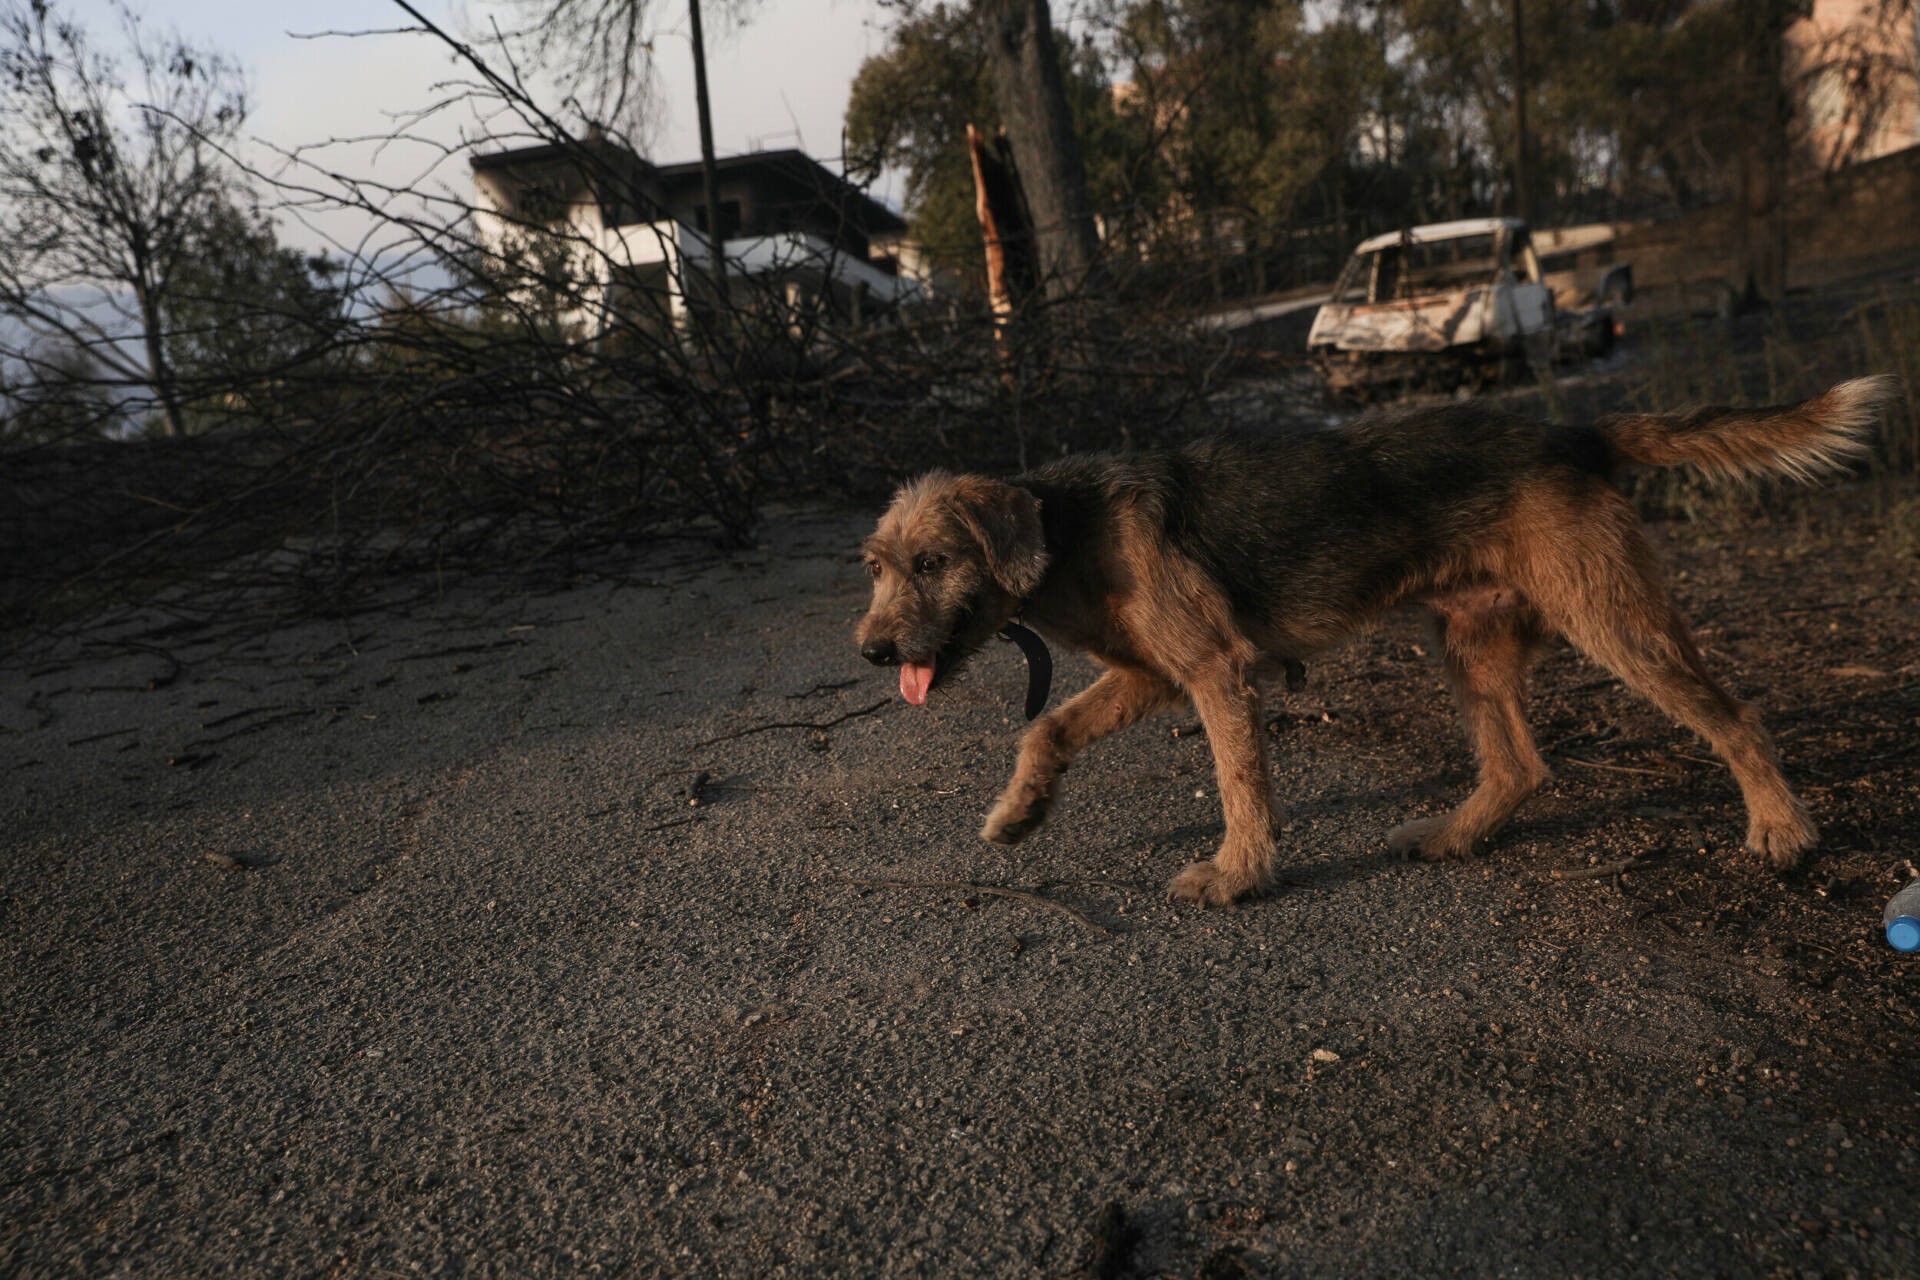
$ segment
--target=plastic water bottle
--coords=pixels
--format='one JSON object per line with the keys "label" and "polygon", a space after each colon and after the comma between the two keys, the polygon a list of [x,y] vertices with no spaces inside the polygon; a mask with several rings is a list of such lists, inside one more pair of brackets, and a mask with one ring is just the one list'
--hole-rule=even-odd
{"label": "plastic water bottle", "polygon": [[1888,902],[1884,915],[1886,935],[1891,946],[1902,953],[1920,951],[1920,879],[1916,879],[1899,892]]}

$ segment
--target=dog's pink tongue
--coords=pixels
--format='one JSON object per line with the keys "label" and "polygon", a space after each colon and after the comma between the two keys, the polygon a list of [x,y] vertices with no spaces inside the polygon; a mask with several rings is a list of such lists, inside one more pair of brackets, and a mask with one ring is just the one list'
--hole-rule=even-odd
{"label": "dog's pink tongue", "polygon": [[917,663],[903,663],[900,672],[900,690],[903,697],[908,703],[917,706],[925,703],[934,675],[934,665],[930,662],[925,664]]}

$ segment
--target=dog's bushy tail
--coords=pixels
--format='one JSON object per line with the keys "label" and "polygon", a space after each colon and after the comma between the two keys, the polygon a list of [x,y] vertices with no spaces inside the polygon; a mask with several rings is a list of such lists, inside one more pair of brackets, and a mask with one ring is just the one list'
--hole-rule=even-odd
{"label": "dog's bushy tail", "polygon": [[1880,415],[1899,393],[1898,379],[1888,374],[1846,381],[1813,398],[1794,405],[1747,408],[1717,406],[1693,408],[1670,414],[1619,414],[1600,418],[1594,426],[1607,438],[1618,459],[1626,464],[1654,467],[1694,466],[1714,480],[1778,475],[1808,482],[1845,469],[1870,451],[1869,436]]}

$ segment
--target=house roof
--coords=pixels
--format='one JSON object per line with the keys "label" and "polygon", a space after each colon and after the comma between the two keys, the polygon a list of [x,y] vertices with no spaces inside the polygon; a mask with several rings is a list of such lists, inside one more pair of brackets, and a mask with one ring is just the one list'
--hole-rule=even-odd
{"label": "house roof", "polygon": [[1417,226],[1401,231],[1388,232],[1369,238],[1356,247],[1354,253],[1368,253],[1406,240],[1415,243],[1424,243],[1526,228],[1527,224],[1521,219],[1510,217],[1484,217]]}
{"label": "house roof", "polygon": [[[722,175],[758,169],[773,172],[818,194],[823,201],[842,204],[856,223],[869,234],[905,231],[907,222],[886,206],[800,150],[787,149],[721,157],[716,160],[716,171]],[[640,175],[675,184],[700,175],[702,166],[698,160],[657,166],[614,142],[591,141],[569,144],[544,144],[470,156],[470,167],[476,171],[498,170],[577,158],[579,149],[589,147],[603,149],[609,162],[639,166]]]}
{"label": "house roof", "polygon": [[656,167],[626,147],[611,142],[589,138],[564,144],[550,143],[475,154],[469,157],[470,166],[475,172],[539,164],[554,160],[577,159],[582,151],[600,151],[609,162],[639,166],[642,171],[653,171]]}
{"label": "house roof", "polygon": [[[905,231],[907,223],[900,216],[806,154],[793,149],[740,154],[716,159],[716,173],[724,174],[760,169],[779,173],[802,186],[812,188],[825,199],[844,201],[867,232]],[[702,164],[697,160],[658,166],[655,170],[663,180],[670,182],[700,175]]]}

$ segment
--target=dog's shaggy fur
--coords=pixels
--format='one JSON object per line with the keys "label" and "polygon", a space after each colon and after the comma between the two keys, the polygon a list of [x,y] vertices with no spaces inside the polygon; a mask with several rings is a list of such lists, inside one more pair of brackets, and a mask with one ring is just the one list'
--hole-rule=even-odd
{"label": "dog's shaggy fur", "polygon": [[1087,650],[1108,669],[1093,685],[1032,725],[1022,743],[1015,773],[982,828],[986,839],[1011,845],[1036,828],[1057,796],[1063,771],[1089,743],[1187,699],[1201,715],[1214,754],[1227,831],[1217,855],[1184,869],[1169,885],[1173,898],[1218,906],[1269,887],[1275,875],[1275,825],[1260,717],[1260,681],[1338,642],[1396,603],[1420,606],[1479,760],[1479,785],[1458,809],[1393,829],[1390,845],[1432,859],[1459,857],[1493,834],[1548,775],[1521,711],[1527,670],[1540,645],[1559,633],[1710,743],[1733,771],[1749,813],[1746,847],[1780,870],[1795,866],[1818,833],[1784,778],[1759,716],[1715,682],[1663,588],[1658,562],[1616,481],[1628,467],[1692,465],[1712,475],[1821,475],[1851,462],[1896,383],[1885,377],[1849,381],[1797,406],[1606,417],[1590,428],[1542,428],[1480,403],[1378,414],[1337,430],[1246,440],[1213,439],[1172,451],[1066,458],[1007,482],[935,472],[902,488],[865,546],[875,594],[856,638],[870,661],[900,667],[903,694],[922,702],[1008,621],[1018,618],[1055,642]]}

